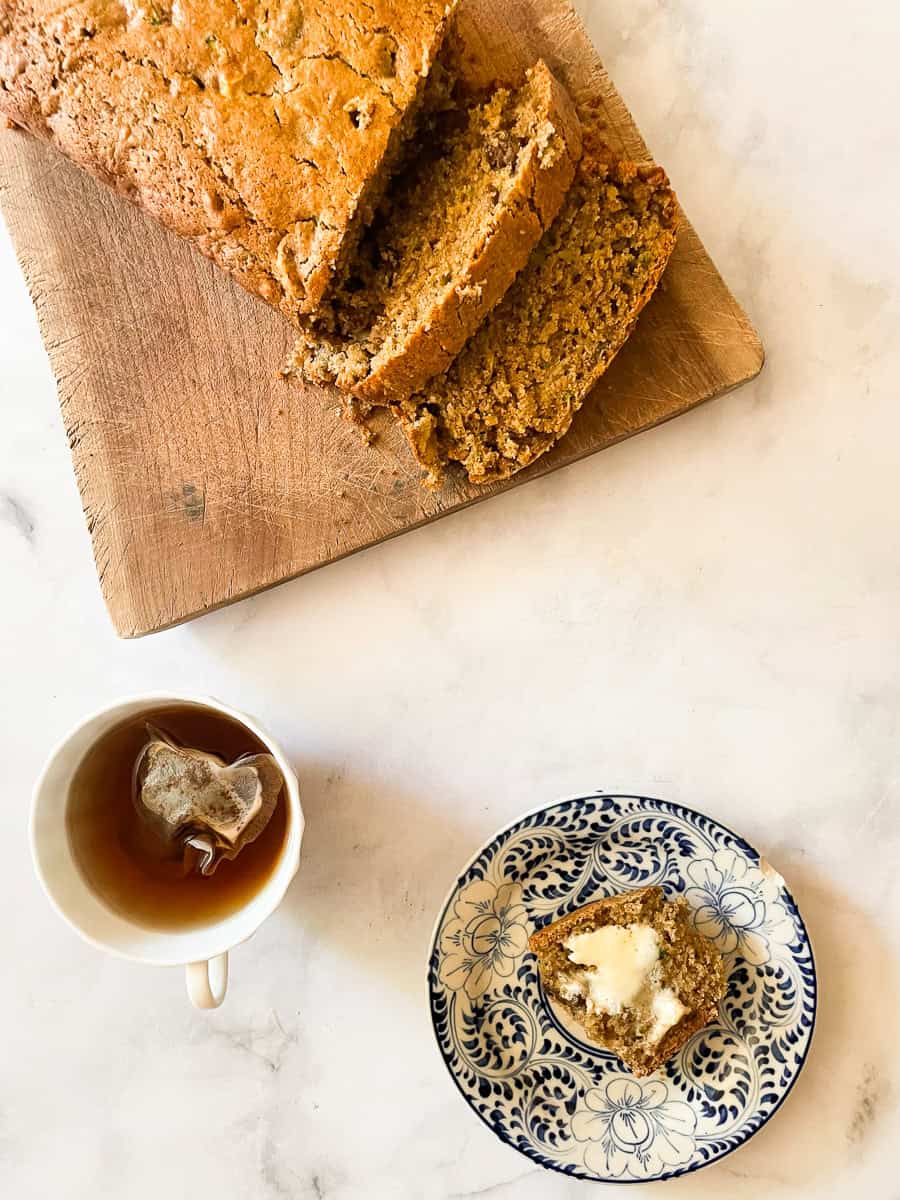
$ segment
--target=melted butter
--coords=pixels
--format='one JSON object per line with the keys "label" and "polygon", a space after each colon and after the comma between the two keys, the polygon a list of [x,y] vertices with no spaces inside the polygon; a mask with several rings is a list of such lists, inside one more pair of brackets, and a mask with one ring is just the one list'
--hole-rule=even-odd
{"label": "melted butter", "polygon": [[659,1042],[666,1032],[679,1022],[687,1013],[687,1009],[671,988],[662,988],[653,992],[651,1007],[651,1012],[653,1023],[647,1036],[649,1041],[653,1043]]}
{"label": "melted butter", "polygon": [[565,1000],[583,996],[588,1011],[616,1015],[629,1008],[639,1011],[648,1027],[647,1040],[655,1044],[687,1014],[688,1010],[671,988],[663,986],[660,968],[661,946],[658,932],[649,925],[634,924],[627,926],[604,926],[586,933],[574,934],[563,943],[571,962],[581,969],[562,983],[561,990]]}
{"label": "melted butter", "polygon": [[650,973],[659,962],[660,952],[659,938],[656,930],[646,925],[634,924],[627,926],[604,926],[587,933],[575,934],[564,942],[570,961],[585,968],[584,974],[592,1007],[597,1011],[615,1014],[634,1001],[644,986]]}

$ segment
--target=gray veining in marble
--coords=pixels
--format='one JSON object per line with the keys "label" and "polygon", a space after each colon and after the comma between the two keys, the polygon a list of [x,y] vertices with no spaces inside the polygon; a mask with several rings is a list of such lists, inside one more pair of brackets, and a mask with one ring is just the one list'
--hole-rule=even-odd
{"label": "gray veining in marble", "polygon": [[23,503],[12,495],[0,495],[0,523],[5,524],[10,527],[30,545],[34,544],[36,533],[35,523]]}

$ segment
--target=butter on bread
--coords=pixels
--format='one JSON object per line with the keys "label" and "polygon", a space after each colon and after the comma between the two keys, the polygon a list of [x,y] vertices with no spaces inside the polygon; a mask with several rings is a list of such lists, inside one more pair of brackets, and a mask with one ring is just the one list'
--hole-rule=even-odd
{"label": "butter on bread", "polygon": [[657,1070],[697,1032],[714,1019],[727,984],[724,963],[714,944],[695,931],[684,899],[667,900],[661,888],[652,886],[606,898],[578,909],[534,933],[528,943],[536,956],[545,992],[581,1025],[589,1039],[618,1056],[637,1077]]}

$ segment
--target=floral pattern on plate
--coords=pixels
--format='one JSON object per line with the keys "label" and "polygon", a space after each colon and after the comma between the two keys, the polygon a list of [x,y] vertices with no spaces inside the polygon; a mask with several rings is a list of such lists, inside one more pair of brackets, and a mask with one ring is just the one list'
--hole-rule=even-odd
{"label": "floral pattern on plate", "polygon": [[[458,880],[438,920],[430,958],[429,989],[432,1018],[440,1051],[462,1095],[498,1136],[538,1163],[578,1178],[624,1182],[671,1178],[712,1162],[748,1140],[780,1106],[803,1066],[813,1033],[816,1004],[815,969],[806,930],[785,883],[745,841],[704,815],[660,800],[596,793],[559,802],[522,818],[490,840]],[[561,1022],[546,1001],[526,938],[532,930],[592,900],[647,884],[660,884],[670,896],[685,895],[698,931],[715,942],[727,962],[728,988],[715,1023],[700,1031],[652,1078],[636,1081],[614,1056],[589,1044]]]}

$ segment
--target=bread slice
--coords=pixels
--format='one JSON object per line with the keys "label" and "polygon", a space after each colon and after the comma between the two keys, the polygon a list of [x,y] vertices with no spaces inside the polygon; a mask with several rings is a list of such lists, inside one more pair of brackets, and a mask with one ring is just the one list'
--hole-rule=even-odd
{"label": "bread slice", "polygon": [[618,160],[603,146],[587,152],[561,212],[502,301],[494,308],[446,373],[395,408],[415,455],[428,473],[428,483],[439,484],[448,463],[460,462],[473,483],[484,484],[513,475],[551,448],[567,431],[582,402],[627,339],[663,272],[676,241],[677,205],[664,171],[656,165],[638,165]]}
{"label": "bread slice", "polygon": [[420,136],[420,152],[391,186],[386,210],[365,237],[345,280],[307,326],[295,354],[295,363],[308,379],[336,384],[356,399],[355,411],[363,413],[371,406],[404,399],[448,367],[478,325],[501,298],[562,206],[581,152],[580,126],[570,99],[544,62],[537,62],[518,91],[500,88],[485,100],[434,112],[426,137]]}
{"label": "bread slice", "polygon": [[[589,904],[532,934],[528,944],[536,956],[545,993],[583,1027],[589,1039],[617,1055],[637,1077],[653,1073],[686,1043],[690,1037],[714,1019],[727,985],[724,963],[714,944],[693,929],[685,899],[667,900],[660,886],[642,888]],[[633,978],[639,980],[644,966],[635,957],[635,947],[656,957],[638,993],[615,1012],[596,1007],[587,967],[572,960],[584,956],[585,941],[572,940],[606,927],[617,928],[607,951],[609,955],[618,943],[628,945],[623,957],[616,961],[626,972],[639,964]],[[659,1033],[664,1022],[651,1006],[655,995],[662,998],[658,1008],[674,1023]],[[612,958],[604,966],[611,971]],[[601,982],[600,993],[609,989]]]}
{"label": "bread slice", "polygon": [[76,0],[5,0],[0,5],[0,113],[49,142],[215,260],[244,286],[296,320],[300,313],[314,310],[371,218],[414,123],[426,79],[440,47],[456,0],[286,0],[272,5],[253,0]]}

